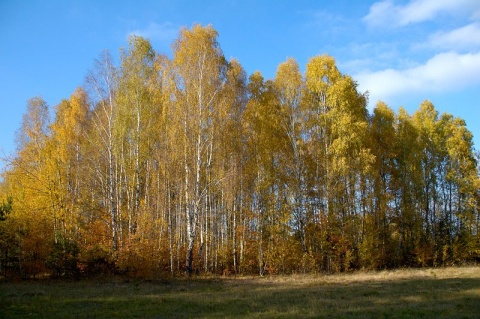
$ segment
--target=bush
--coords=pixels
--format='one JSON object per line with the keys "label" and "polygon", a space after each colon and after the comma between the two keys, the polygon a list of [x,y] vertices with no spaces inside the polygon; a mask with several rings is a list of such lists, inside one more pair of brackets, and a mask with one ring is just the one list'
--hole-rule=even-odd
{"label": "bush", "polygon": [[109,250],[100,245],[96,244],[96,245],[83,251],[80,260],[79,266],[80,272],[86,275],[111,275],[116,272],[116,268],[113,256],[112,255]]}
{"label": "bush", "polygon": [[51,273],[55,276],[77,277],[79,274],[78,261],[79,249],[77,244],[75,241],[67,239],[62,236],[53,243],[53,249],[49,256],[47,257],[46,262],[47,269],[53,272]]}

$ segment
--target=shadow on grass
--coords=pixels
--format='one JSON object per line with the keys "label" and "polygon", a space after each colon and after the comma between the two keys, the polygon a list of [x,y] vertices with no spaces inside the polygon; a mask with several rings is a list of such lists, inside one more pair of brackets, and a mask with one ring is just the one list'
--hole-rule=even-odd
{"label": "shadow on grass", "polygon": [[95,283],[89,282],[67,283],[58,282],[6,283],[0,284],[0,318],[200,318],[232,318],[236,317],[293,318],[323,317],[364,318],[478,318],[480,303],[480,278],[461,278],[439,279],[435,277],[389,280],[327,282],[318,277],[298,284],[293,278],[282,283],[258,278],[254,279],[210,280],[198,279],[190,281],[180,280],[159,283],[137,282],[126,282]]}

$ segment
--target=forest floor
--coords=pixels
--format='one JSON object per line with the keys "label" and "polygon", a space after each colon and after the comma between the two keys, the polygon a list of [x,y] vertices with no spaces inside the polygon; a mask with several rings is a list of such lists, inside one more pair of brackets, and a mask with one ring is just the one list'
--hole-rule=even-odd
{"label": "forest floor", "polygon": [[112,278],[78,281],[41,280],[14,282],[0,282],[0,318],[212,318],[306,318],[310,317],[347,318],[480,318],[480,267],[452,267],[448,268],[411,269],[370,272],[357,272],[334,275],[297,275],[283,276],[210,278],[197,277],[192,279],[178,278],[153,281],[141,281]]}

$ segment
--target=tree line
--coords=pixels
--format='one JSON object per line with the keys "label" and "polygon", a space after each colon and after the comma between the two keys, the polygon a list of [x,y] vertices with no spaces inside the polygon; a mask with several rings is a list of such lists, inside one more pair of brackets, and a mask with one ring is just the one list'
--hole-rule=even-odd
{"label": "tree line", "polygon": [[55,107],[53,120],[47,104],[40,96],[29,99],[17,138],[17,153],[8,160],[0,187],[0,269],[3,275],[14,273],[29,276],[47,273],[58,275],[113,272],[139,276],[174,275],[182,273],[243,274],[270,274],[445,265],[480,260],[480,177],[472,136],[463,120],[448,114],[439,114],[430,101],[424,101],[412,116],[401,107],[397,113],[380,101],[371,114],[367,111],[368,93],[359,92],[355,80],[338,70],[333,57],[324,54],[310,58],[303,74],[292,57],[279,65],[274,79],[266,81],[259,71],[248,76],[238,61],[225,59],[217,39],[217,31],[211,26],[196,25],[182,30],[172,45],[172,58],[156,53],[148,39],[133,36],[121,51],[120,62],[117,66],[108,52],[103,52],[87,75],[85,84]]}

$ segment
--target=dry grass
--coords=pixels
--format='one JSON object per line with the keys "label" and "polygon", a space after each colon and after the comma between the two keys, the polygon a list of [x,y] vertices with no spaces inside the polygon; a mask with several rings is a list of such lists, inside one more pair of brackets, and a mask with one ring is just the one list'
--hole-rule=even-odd
{"label": "dry grass", "polygon": [[316,317],[361,318],[480,318],[480,268],[476,267],[404,270],[372,272],[360,272],[336,275],[301,275],[262,277],[175,279],[149,282],[139,281],[127,282],[121,279],[109,279],[102,282],[94,281],[70,282],[41,281],[0,284],[0,318],[200,318],[232,318],[236,317],[271,318],[301,318]]}

